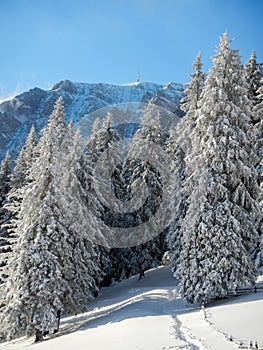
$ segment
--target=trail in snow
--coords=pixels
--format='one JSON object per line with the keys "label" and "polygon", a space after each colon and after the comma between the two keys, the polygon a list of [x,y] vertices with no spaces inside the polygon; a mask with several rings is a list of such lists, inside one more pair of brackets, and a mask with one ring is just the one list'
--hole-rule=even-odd
{"label": "trail in snow", "polygon": [[[44,342],[32,345],[33,339],[19,339],[8,344],[0,344],[0,350],[14,350],[27,348],[31,349],[42,350],[53,348],[57,350],[87,350],[133,350],[137,349],[146,350],[166,350],[170,349],[199,350],[230,350],[237,349],[237,344],[228,340],[224,333],[230,335],[235,334],[235,324],[229,325],[224,329],[220,328],[221,317],[216,309],[218,305],[209,307],[209,312],[213,321],[213,325],[206,321],[202,310],[192,307],[186,307],[178,293],[177,284],[168,267],[159,267],[159,268],[148,271],[144,280],[138,281],[138,276],[133,277],[114,286],[102,289],[100,296],[90,303],[90,311],[78,316],[69,316],[62,319],[60,332],[55,335],[50,335]],[[230,319],[228,315],[231,309],[224,309],[225,319]],[[227,307],[227,303],[221,306]],[[258,292],[258,299],[261,299]],[[242,300],[242,297],[235,300]],[[245,301],[242,305],[246,305]]]}
{"label": "trail in snow", "polygon": [[234,342],[230,342],[225,336],[224,334],[211,327],[211,325],[204,319],[204,315],[202,310],[197,312],[181,315],[179,315],[178,318],[182,324],[182,330],[185,336],[188,341],[191,339],[197,340],[202,342],[204,349],[219,350],[235,350],[239,348]]}
{"label": "trail in snow", "polygon": [[253,346],[257,343],[260,349],[263,349],[263,324],[262,320],[263,310],[263,292],[258,292],[231,299],[214,302],[209,305],[206,310],[207,320],[212,328],[216,329],[227,337],[231,336],[233,340],[236,344],[247,346],[252,342]]}

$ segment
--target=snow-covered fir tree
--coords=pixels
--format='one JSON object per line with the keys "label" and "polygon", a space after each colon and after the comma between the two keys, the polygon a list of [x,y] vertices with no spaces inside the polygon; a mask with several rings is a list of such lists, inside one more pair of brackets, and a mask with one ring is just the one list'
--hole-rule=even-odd
{"label": "snow-covered fir tree", "polygon": [[[123,237],[126,237],[126,229],[141,224],[155,213],[146,208],[150,203],[154,206],[152,199],[154,198],[153,192],[156,191],[155,203],[160,193],[160,184],[156,188],[153,179],[154,168],[145,161],[145,165],[128,157],[138,157],[139,152],[143,157],[148,146],[147,142],[157,142],[158,137],[161,139],[163,135],[160,136],[160,126],[158,121],[159,128],[152,126],[151,131],[149,126],[155,119],[151,119],[150,110],[145,114],[143,124],[145,124],[144,136],[136,135],[137,141],[133,141],[130,150],[126,150],[126,157],[124,151],[121,155],[118,147],[120,144],[121,138],[116,127],[112,123],[112,118],[109,114],[101,125],[99,120],[95,120],[93,133],[88,141],[87,146],[95,165],[99,158],[103,156],[104,168],[109,170],[109,174],[105,177],[105,169],[102,177],[99,181],[101,183],[106,180],[111,186],[103,188],[103,192],[108,195],[111,192],[115,206],[113,210],[109,208],[103,203],[99,203],[101,218],[107,226],[114,227],[123,228]],[[130,248],[119,248],[109,249],[105,247],[100,247],[99,252],[101,253],[102,267],[106,274],[104,282],[110,283],[112,279],[120,280],[139,273],[142,277],[144,270],[158,265],[162,258],[163,239],[160,246],[160,236],[146,243]],[[145,205],[144,212],[122,212],[122,205],[131,200],[131,194],[146,188],[147,186],[151,186],[152,196]],[[137,188],[142,181],[145,177],[145,182],[141,188]],[[148,136],[144,137],[146,134],[146,124],[148,128]],[[151,239],[152,231],[147,233]],[[129,246],[129,237],[127,237],[127,246]],[[106,262],[110,256],[110,263]],[[162,145],[164,145],[164,139],[162,139]],[[143,144],[144,150],[140,149]],[[124,246],[126,242],[122,242]],[[141,205],[143,209],[143,203]]]}
{"label": "snow-covered fir tree", "polygon": [[[80,149],[77,135],[69,131],[66,125],[62,98],[58,98],[48,124],[42,132],[41,138],[38,144],[38,158],[32,165],[29,175],[30,183],[25,186],[20,210],[15,231],[19,237],[13,253],[13,257],[8,263],[11,272],[6,285],[5,295],[7,304],[1,316],[1,322],[8,340],[21,335],[25,332],[29,335],[36,334],[36,340],[41,340],[44,332],[57,329],[61,312],[71,312],[75,313],[84,310],[91,295],[91,289],[94,285],[94,268],[92,260],[93,250],[91,244],[93,228],[89,225],[84,217],[86,212],[81,205],[81,190],[76,179]],[[88,238],[86,243],[80,234],[84,234],[83,229],[90,231],[84,236]]]}
{"label": "snow-covered fir tree", "polygon": [[[11,217],[11,212],[3,206],[6,204],[8,192],[10,191],[11,181],[11,162],[9,152],[7,152],[6,156],[1,163],[0,168],[0,284],[2,284],[6,277],[6,267],[8,256],[11,251],[11,243],[9,239],[9,234],[6,226],[9,221]],[[1,293],[0,289],[0,299],[2,299]]]}
{"label": "snow-covered fir tree", "polygon": [[205,302],[213,297],[221,297],[226,295],[229,289],[255,282],[256,271],[250,255],[258,239],[257,231],[255,226],[261,215],[257,201],[258,189],[254,164],[253,146],[251,140],[252,131],[250,122],[251,114],[250,103],[247,97],[248,88],[244,80],[244,71],[238,51],[231,49],[228,34],[225,33],[220,39],[217,55],[213,57],[213,65],[211,69],[200,99],[196,125],[192,134],[192,148],[187,158],[186,169],[186,179],[184,188],[188,196],[188,207],[181,228],[183,239],[179,265],[176,272],[177,276],[180,280],[181,292],[186,302]]}
{"label": "snow-covered fir tree", "polygon": [[254,106],[252,111],[254,120],[257,120],[257,123],[255,125],[255,136],[256,146],[258,154],[259,160],[262,160],[263,156],[263,79],[261,79],[261,84],[258,89],[257,92],[257,97],[256,95],[257,102]]}
{"label": "snow-covered fir tree", "polygon": [[22,148],[16,160],[15,161],[15,166],[12,173],[11,180],[11,187],[15,190],[21,188],[26,183],[26,179],[30,168],[37,155],[36,151],[36,147],[38,140],[35,130],[35,128],[33,124],[32,126],[27,137],[25,144]]}
{"label": "snow-covered fir tree", "polygon": [[86,146],[89,151],[92,155],[95,164],[98,159],[104,152],[109,150],[114,147],[114,145],[121,139],[116,129],[113,128],[113,115],[109,112],[106,116],[102,121],[98,118],[94,121],[92,133],[90,137],[88,138]]}
{"label": "snow-covered fir tree", "polygon": [[260,105],[258,109],[256,104],[260,103],[259,89],[262,85],[261,76],[262,78],[262,73],[260,69],[260,65],[258,64],[257,59],[256,52],[253,50],[250,57],[246,63],[245,68],[245,78],[248,85],[248,96],[250,100],[252,111],[251,118],[251,122],[254,127],[255,125],[254,131],[255,129],[254,142],[256,149],[257,147],[256,154],[258,155],[258,159],[256,159],[255,164],[258,171],[258,183],[260,183],[261,172],[261,168],[260,163],[262,156],[261,151],[262,145],[260,145],[260,139],[259,131],[262,118],[260,114]]}
{"label": "snow-covered fir tree", "polygon": [[263,80],[262,78],[260,82],[261,84],[257,90],[257,94],[255,98],[257,101],[257,103],[254,103],[253,110],[252,108],[253,120],[255,121],[254,130],[254,135],[256,152],[258,157],[257,162],[256,164],[259,175],[259,183],[261,183],[262,171],[262,166],[261,162],[263,157]]}
{"label": "snow-covered fir tree", "polygon": [[[260,230],[260,238],[259,243],[254,255],[255,255],[255,264],[260,274],[263,274],[263,233],[262,235],[263,230],[262,226],[262,222],[261,221]],[[261,196],[260,205],[262,212],[263,210],[263,200],[262,196],[263,190],[263,183],[261,183],[260,186],[261,193],[260,198]],[[263,164],[262,165],[263,167]]]}
{"label": "snow-covered fir tree", "polygon": [[[256,98],[258,99],[258,103],[254,105],[253,111],[254,119],[258,121],[255,125],[255,137],[256,141],[255,143],[259,161],[257,168],[259,176],[258,177],[260,185],[260,207],[263,212],[263,173],[262,175],[263,169],[263,80],[261,80],[261,85],[258,89]],[[258,268],[260,272],[263,272],[263,223],[261,222],[259,229],[261,237],[259,245],[255,252],[256,267]]]}
{"label": "snow-covered fir tree", "polygon": [[[87,191],[91,194],[88,205],[91,209],[95,218],[97,218],[98,227],[100,228],[108,225],[111,226],[114,220],[114,213],[102,200],[105,195],[111,196],[110,192],[112,189],[112,172],[119,163],[120,162],[119,153],[117,147],[117,143],[120,139],[118,132],[113,127],[112,123],[113,116],[109,112],[102,122],[99,117],[94,121],[92,133],[86,143],[86,151],[83,155],[82,174],[82,182]],[[102,235],[102,239],[100,239],[96,247],[102,278],[101,286],[110,285],[115,273],[113,267],[113,258],[111,249],[108,247],[109,243],[105,241],[103,245],[103,232]],[[102,157],[101,167],[99,171],[94,171],[97,163],[100,159]]]}
{"label": "snow-covered fir tree", "polygon": [[[96,237],[100,237],[100,242],[104,239],[101,237],[100,228],[100,223],[101,207],[95,192],[94,188],[95,180],[93,177],[93,169],[94,165],[90,151],[86,150],[81,154],[80,161],[80,166],[78,172],[78,177],[82,190],[82,200],[83,204],[89,212],[90,219],[97,231]],[[102,285],[110,285],[106,281],[107,277],[111,271],[111,263],[109,257],[109,249],[103,246],[99,246],[97,241],[95,239],[94,244],[95,253],[94,258],[94,263],[100,268],[97,275],[95,270],[94,280],[96,281],[96,286],[94,289],[94,295],[98,294],[98,287]]]}
{"label": "snow-covered fir tree", "polygon": [[171,134],[168,143],[168,151],[172,157],[171,170],[173,174],[173,178],[171,190],[172,196],[171,200],[173,201],[172,206],[175,210],[172,219],[167,236],[168,245],[171,250],[170,260],[174,270],[177,265],[179,256],[181,249],[181,232],[180,228],[182,219],[184,218],[187,206],[186,200],[187,198],[186,194],[182,192],[182,185],[185,179],[185,160],[191,149],[191,135],[195,127],[199,100],[205,83],[206,75],[202,70],[201,54],[199,52],[193,65],[193,73],[190,74],[191,81],[186,86],[185,93],[185,97],[182,99],[180,108],[186,113],[181,122],[177,124],[175,129],[171,130]]}
{"label": "snow-covered fir tree", "polygon": [[[256,52],[253,50],[250,57],[246,63],[245,68],[245,78],[247,82],[248,86],[248,96],[251,101],[252,105],[252,108],[259,102],[257,97],[258,93],[258,90],[261,84],[260,79],[261,81],[261,74],[260,67],[257,61],[257,59]],[[257,118],[256,120],[254,114],[252,114],[252,123],[254,124],[258,122]]]}
{"label": "snow-covered fir tree", "polygon": [[[64,273],[72,292],[68,305],[66,304],[65,309],[69,312],[74,313],[78,313],[86,310],[88,301],[93,298],[94,293],[98,290],[98,285],[101,278],[101,274],[98,262],[98,258],[94,246],[96,243],[96,238],[99,234],[99,228],[93,212],[87,204],[91,204],[92,194],[90,190],[83,186],[81,180],[82,166],[83,143],[79,130],[74,130],[70,122],[67,133],[62,145],[62,157],[60,160],[60,181],[57,187],[62,186],[58,192],[58,196],[62,196],[58,200],[64,213],[63,214],[64,225],[70,233],[69,250],[70,248],[69,260],[64,269],[69,269]],[[67,171],[63,170],[64,166]]]}
{"label": "snow-covered fir tree", "polygon": [[51,328],[57,328],[57,315],[63,308],[63,299],[65,291],[69,294],[70,289],[63,276],[62,257],[57,255],[58,242],[63,243],[59,249],[63,249],[65,230],[58,221],[61,214],[57,212],[55,190],[56,190],[54,170],[57,160],[61,155],[60,150],[61,144],[64,137],[66,128],[61,99],[57,104],[50,118],[49,125],[43,132],[39,146],[39,158],[30,171],[31,184],[24,189],[23,197],[16,230],[20,232],[18,241],[14,250],[14,256],[9,262],[10,274],[6,289],[6,298],[7,304],[2,316],[2,323],[8,340],[21,335],[26,331],[29,335],[34,333],[41,334]]}
{"label": "snow-covered fir tree", "polygon": [[[96,120],[93,127],[93,133],[89,138],[86,145],[91,157],[93,172],[93,184],[94,194],[97,198],[96,202],[98,207],[101,212],[101,216],[106,225],[111,225],[114,214],[114,208],[110,207],[110,204],[114,206],[116,203],[113,196],[112,185],[112,177],[114,169],[121,163],[121,155],[118,146],[118,142],[121,140],[118,132],[113,126],[113,115],[109,112],[102,122],[100,128],[99,119]],[[112,197],[113,199],[112,203],[107,203]]]}
{"label": "snow-covered fir tree", "polygon": [[197,55],[192,67],[194,72],[189,74],[191,81],[186,84],[186,89],[184,90],[185,96],[181,101],[180,107],[186,114],[188,118],[191,125],[190,130],[192,130],[194,126],[195,122],[195,113],[198,108],[198,105],[201,94],[204,87],[206,77],[206,73],[202,71],[203,64],[201,59],[201,55],[200,51]]}
{"label": "snow-covered fir tree", "polygon": [[21,189],[26,183],[26,179],[28,175],[29,170],[32,163],[36,157],[35,151],[37,142],[37,138],[34,127],[32,126],[24,146],[21,150],[18,157],[15,161],[15,166],[10,176],[10,182],[8,194],[6,196],[5,205],[3,210],[6,213],[4,222],[2,223],[1,230],[1,235],[5,237],[5,245],[3,246],[3,250],[5,254],[1,260],[2,272],[2,276],[6,278],[9,272],[6,270],[7,262],[9,258],[12,253],[12,247],[16,241],[16,237],[13,232],[15,221],[13,220],[19,211],[21,200]]}
{"label": "snow-covered fir tree", "polygon": [[[138,236],[138,244],[130,249],[126,266],[130,270],[130,274],[139,273],[140,278],[144,275],[144,271],[152,267],[158,266],[166,249],[164,239],[164,230],[166,226],[162,227],[162,222],[158,219],[154,219],[161,203],[164,200],[163,195],[164,184],[161,182],[165,179],[162,176],[167,173],[167,158],[161,155],[166,152],[165,147],[166,136],[160,126],[160,120],[158,108],[150,104],[144,112],[141,122],[141,127],[134,136],[129,147],[127,159],[129,159],[128,164],[130,168],[130,174],[128,190],[135,196],[136,206],[139,209],[135,211],[132,219],[134,228],[144,225],[144,237]],[[134,235],[138,234],[136,229],[134,229]],[[165,217],[166,213],[161,213]]]}
{"label": "snow-covered fir tree", "polygon": [[9,152],[7,152],[5,157],[2,161],[0,165],[0,183],[1,197],[8,193],[8,192],[10,188],[11,167],[11,161]]}

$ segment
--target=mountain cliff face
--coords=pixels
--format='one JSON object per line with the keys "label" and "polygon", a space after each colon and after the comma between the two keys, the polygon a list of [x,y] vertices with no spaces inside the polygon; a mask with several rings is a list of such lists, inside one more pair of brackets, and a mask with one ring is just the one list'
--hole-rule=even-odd
{"label": "mountain cliff face", "polygon": [[[38,133],[46,124],[49,116],[53,109],[55,102],[59,96],[63,97],[65,109],[68,120],[72,120],[75,124],[81,122],[83,117],[101,108],[117,104],[131,102],[139,102],[146,103],[151,102],[168,110],[180,116],[179,102],[183,95],[184,86],[180,84],[172,83],[165,85],[153,83],[142,82],[124,86],[112,85],[100,83],[93,84],[85,83],[74,83],[68,80],[64,80],[54,85],[53,89],[47,90],[35,88],[21,94],[10,100],[0,104],[0,156],[2,159],[8,148],[13,158],[16,157],[25,140],[31,125],[34,124]],[[93,121],[91,117],[90,127]]]}

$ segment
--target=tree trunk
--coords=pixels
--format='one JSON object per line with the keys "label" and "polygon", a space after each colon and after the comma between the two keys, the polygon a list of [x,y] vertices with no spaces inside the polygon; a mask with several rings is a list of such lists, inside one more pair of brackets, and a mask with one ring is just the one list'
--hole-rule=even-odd
{"label": "tree trunk", "polygon": [[58,332],[59,330],[60,324],[61,314],[61,310],[58,310],[57,315],[57,327],[54,331],[54,334]]}
{"label": "tree trunk", "polygon": [[36,329],[35,339],[35,343],[38,342],[43,341],[43,333],[41,331],[37,330]]}

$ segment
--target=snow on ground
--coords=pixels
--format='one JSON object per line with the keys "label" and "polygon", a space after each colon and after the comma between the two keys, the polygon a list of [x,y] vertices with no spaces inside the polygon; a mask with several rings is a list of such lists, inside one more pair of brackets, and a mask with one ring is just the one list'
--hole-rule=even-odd
{"label": "snow on ground", "polygon": [[255,294],[250,294],[245,296],[232,299],[219,304],[220,305],[213,305],[207,309],[207,316],[213,327],[221,332],[232,336],[234,340],[242,341],[245,344],[249,344],[250,340],[254,344],[256,340],[259,346],[263,348],[263,297],[262,292]]}
{"label": "snow on ground", "polygon": [[236,344],[232,342],[228,341],[224,334],[220,333],[214,328],[204,319],[204,315],[202,310],[182,315],[177,316],[182,325],[184,331],[184,334],[188,334],[189,340],[193,336],[202,341],[202,343],[205,349],[222,350],[235,350],[238,348]]}
{"label": "snow on ground", "polygon": [[[204,349],[219,350],[230,350],[238,348],[237,341],[242,339],[257,340],[260,344],[263,332],[260,324],[263,308],[263,293],[259,293],[230,299],[212,304],[205,310],[195,307],[186,306],[178,294],[177,283],[168,267],[161,267],[147,271],[145,279],[138,281],[138,275],[111,287],[102,289],[100,296],[90,303],[90,311],[78,316],[63,317],[61,324],[61,331],[57,334],[48,336],[44,342],[32,345],[33,339],[22,338],[9,343],[0,344],[0,350],[11,350],[26,349],[45,350],[49,349],[60,350],[133,350],[137,349],[146,350],[166,350],[170,349],[191,350]],[[230,341],[226,335],[233,335],[234,341]]]}

